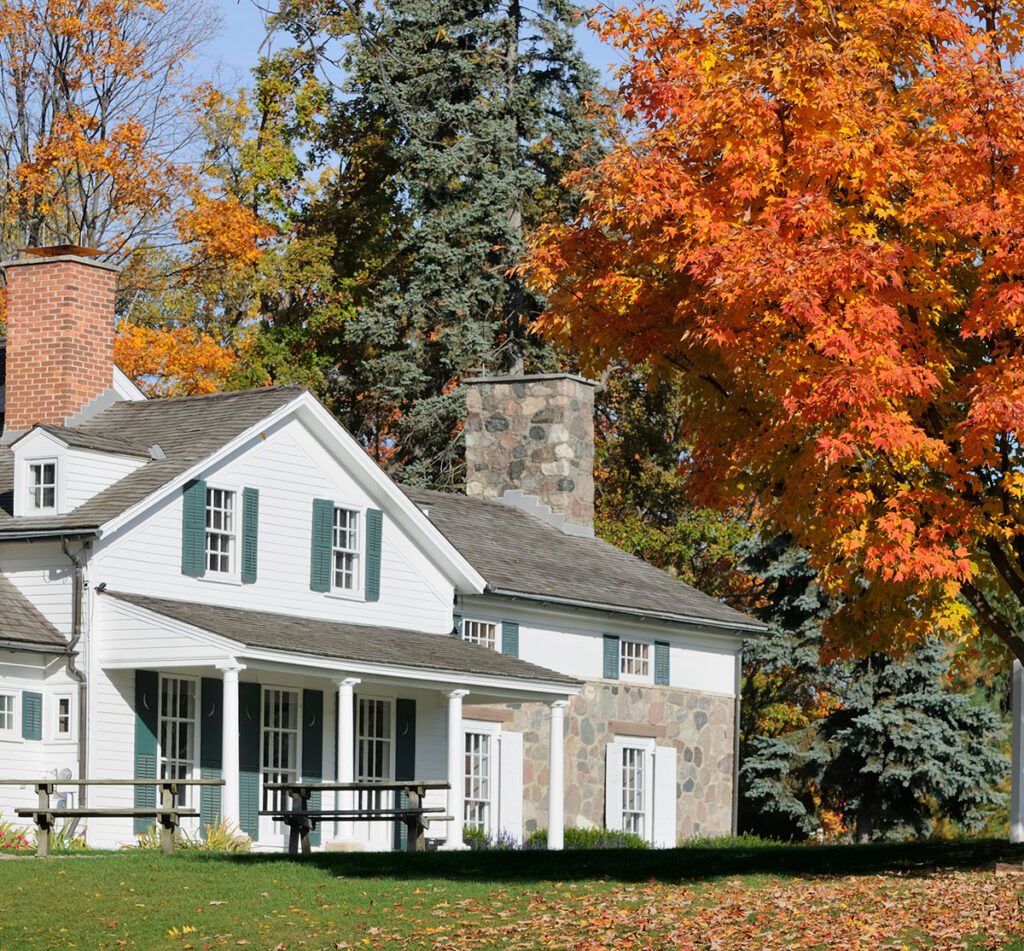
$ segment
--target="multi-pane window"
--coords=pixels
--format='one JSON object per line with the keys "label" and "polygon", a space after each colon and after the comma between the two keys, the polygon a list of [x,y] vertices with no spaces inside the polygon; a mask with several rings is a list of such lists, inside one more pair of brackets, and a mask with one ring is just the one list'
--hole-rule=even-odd
{"label": "multi-pane window", "polygon": [[333,585],[335,589],[351,591],[357,590],[359,586],[359,512],[351,509],[335,508],[334,513],[333,538]]}
{"label": "multi-pane window", "polygon": [[[164,677],[161,681],[159,736],[160,779],[178,778],[186,779],[191,777],[195,768],[196,750],[196,682],[188,679]],[[180,787],[177,798],[177,805],[185,805],[187,801],[187,787]]]}
{"label": "multi-pane window", "polygon": [[478,644],[490,649],[495,649],[497,641],[497,624],[490,622],[466,620],[463,623],[463,639],[469,642]]}
{"label": "multi-pane window", "polygon": [[11,732],[15,730],[15,701],[16,699],[14,694],[0,694],[0,733],[7,732]]}
{"label": "multi-pane window", "polygon": [[29,507],[34,510],[47,510],[56,508],[56,461],[29,463]]}
{"label": "multi-pane window", "polygon": [[68,736],[71,732],[71,698],[67,696],[61,696],[57,698],[56,715],[56,732],[58,736]]}
{"label": "multi-pane window", "polygon": [[464,819],[466,828],[488,831],[490,826],[492,751],[492,736],[487,733],[472,732],[466,731],[465,736],[465,768]]}
{"label": "multi-pane window", "polygon": [[[392,778],[392,705],[390,700],[367,698],[359,698],[357,710],[355,779],[359,781],[384,781]],[[358,793],[358,808],[381,809],[390,805],[389,793],[373,791]]]}
{"label": "multi-pane window", "polygon": [[622,749],[622,827],[624,831],[634,833],[641,837],[646,837],[646,806],[647,798],[646,751],[640,748],[627,746]]}
{"label": "multi-pane window", "polygon": [[[294,782],[298,780],[299,718],[299,699],[298,692],[268,687],[263,690],[262,776],[264,784]],[[286,804],[283,792],[263,790],[263,810],[279,810]]]}
{"label": "multi-pane window", "polygon": [[649,643],[626,640],[622,640],[620,644],[620,675],[646,678],[649,677]]}
{"label": "multi-pane window", "polygon": [[236,517],[235,508],[235,491],[208,487],[206,498],[206,569],[211,572],[230,573],[234,570],[235,558]]}

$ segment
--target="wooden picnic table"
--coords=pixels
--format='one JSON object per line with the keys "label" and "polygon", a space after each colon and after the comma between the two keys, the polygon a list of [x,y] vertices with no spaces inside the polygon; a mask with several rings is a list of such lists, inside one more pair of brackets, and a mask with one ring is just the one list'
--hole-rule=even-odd
{"label": "wooden picnic table", "polygon": [[[68,780],[58,779],[22,779],[0,780],[0,785],[34,786],[39,799],[35,808],[16,808],[14,813],[23,818],[31,818],[37,827],[37,855],[43,857],[50,856],[50,832],[58,820],[68,818],[106,817],[153,818],[160,824],[161,851],[166,855],[174,852],[174,835],[182,817],[193,817],[199,815],[198,811],[175,806],[175,799],[181,787],[191,786],[224,785],[223,779],[170,779],[164,779]],[[154,807],[101,809],[90,807],[79,808],[50,806],[50,796],[58,786],[86,787],[91,786],[156,786],[160,791],[160,804]]]}
{"label": "wooden picnic table", "polygon": [[[292,809],[261,810],[261,815],[271,815],[275,820],[284,821],[290,829],[288,851],[294,854],[300,850],[304,853],[310,853],[309,834],[318,822],[339,820],[358,821],[402,821],[408,829],[407,851],[425,851],[425,830],[430,821],[451,821],[453,817],[445,814],[445,807],[427,807],[422,804],[426,793],[433,790],[450,790],[448,781],[398,780],[391,781],[319,782],[304,782],[264,783],[264,790],[284,792],[291,797]],[[408,805],[382,808],[369,806],[343,809],[309,809],[309,800],[316,792],[401,792],[408,796]]]}

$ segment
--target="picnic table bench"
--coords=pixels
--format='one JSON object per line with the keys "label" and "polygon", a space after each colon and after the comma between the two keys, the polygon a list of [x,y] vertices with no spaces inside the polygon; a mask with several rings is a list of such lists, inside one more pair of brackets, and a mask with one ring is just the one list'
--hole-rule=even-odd
{"label": "picnic table bench", "polygon": [[[21,818],[31,818],[37,827],[37,856],[49,857],[51,849],[51,831],[59,820],[98,817],[153,818],[159,825],[161,850],[165,854],[174,853],[174,836],[181,818],[199,816],[199,811],[175,806],[175,800],[180,788],[185,786],[224,785],[223,779],[198,779],[60,780],[16,780],[0,780],[0,785],[33,785],[39,798],[36,807],[19,807],[14,811]],[[160,792],[160,804],[154,807],[126,808],[67,807],[50,805],[50,797],[58,786],[86,787],[91,786],[156,786]]]}
{"label": "picnic table bench", "polygon": [[[291,797],[291,809],[262,810],[261,814],[286,823],[289,828],[289,853],[310,853],[309,833],[322,821],[401,821],[408,829],[407,851],[425,851],[425,829],[431,821],[453,821],[444,807],[427,807],[422,804],[427,791],[451,789],[447,781],[370,781],[335,783],[313,782],[265,783],[264,790],[283,792]],[[408,805],[381,807],[368,806],[349,808],[309,808],[309,801],[315,792],[401,792],[408,797]]]}

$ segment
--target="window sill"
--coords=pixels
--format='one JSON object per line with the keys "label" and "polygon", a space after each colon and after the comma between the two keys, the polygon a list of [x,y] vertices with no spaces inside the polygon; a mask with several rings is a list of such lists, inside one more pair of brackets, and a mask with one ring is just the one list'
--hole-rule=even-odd
{"label": "window sill", "polygon": [[342,589],[334,589],[324,593],[326,597],[337,600],[364,603],[366,601],[363,590],[346,591]]}
{"label": "window sill", "polygon": [[203,582],[235,586],[241,586],[242,582],[239,576],[208,572],[201,576],[197,576],[197,580]]}

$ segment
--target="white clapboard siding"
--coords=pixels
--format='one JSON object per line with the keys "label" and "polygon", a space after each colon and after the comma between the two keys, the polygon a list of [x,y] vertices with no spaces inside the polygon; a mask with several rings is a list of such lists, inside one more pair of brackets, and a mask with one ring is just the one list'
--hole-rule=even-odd
{"label": "white clapboard siding", "polygon": [[203,474],[209,485],[235,489],[253,487],[259,489],[258,581],[247,585],[186,576],[181,573],[182,507],[180,492],[141,521],[98,547],[92,577],[113,589],[159,597],[313,617],[439,633],[450,629],[453,589],[424,553],[404,536],[384,511],[380,599],[376,602],[309,590],[312,499],[324,498],[361,508],[382,506],[351,479],[298,422],[293,421],[259,440],[217,469]]}
{"label": "white clapboard siding", "polygon": [[31,545],[12,543],[0,545],[0,569],[29,601],[67,638],[71,631],[73,575],[72,563],[62,552],[59,542],[37,542]]}
{"label": "white clapboard siding", "polygon": [[499,737],[500,758],[498,799],[499,831],[516,843],[521,843],[523,838],[523,737],[521,733],[503,730]]}
{"label": "white clapboard siding", "polygon": [[64,498],[66,510],[71,511],[79,506],[147,462],[147,458],[110,453],[102,453],[78,450],[67,450],[64,456]]}
{"label": "white clapboard siding", "polygon": [[699,635],[688,633],[683,625],[646,624],[636,619],[628,620],[602,615],[591,618],[579,612],[556,608],[527,608],[487,597],[466,597],[462,611],[464,617],[490,621],[513,620],[519,622],[519,658],[586,681],[603,678],[603,634],[618,634],[622,639],[636,638],[650,643],[651,682],[653,683],[654,641],[668,642],[670,646],[670,686],[730,696],[734,695],[735,677],[734,643],[727,641],[719,645],[705,634]]}
{"label": "white clapboard siding", "polygon": [[676,843],[677,765],[677,750],[673,747],[656,747],[654,753],[653,810],[653,843],[656,848],[674,848]]}

